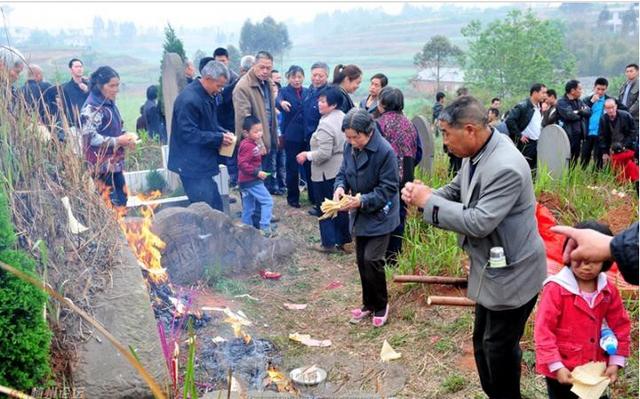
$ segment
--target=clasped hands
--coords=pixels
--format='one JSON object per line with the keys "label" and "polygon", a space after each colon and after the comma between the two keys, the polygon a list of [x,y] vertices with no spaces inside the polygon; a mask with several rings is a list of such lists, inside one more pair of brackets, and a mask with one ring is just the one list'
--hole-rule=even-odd
{"label": "clasped hands", "polygon": [[422,181],[418,180],[413,180],[415,181],[406,183],[404,187],[401,191],[401,195],[402,199],[406,204],[415,206],[421,208],[425,208],[426,204],[431,197],[433,193],[433,189],[430,187],[425,185]]}

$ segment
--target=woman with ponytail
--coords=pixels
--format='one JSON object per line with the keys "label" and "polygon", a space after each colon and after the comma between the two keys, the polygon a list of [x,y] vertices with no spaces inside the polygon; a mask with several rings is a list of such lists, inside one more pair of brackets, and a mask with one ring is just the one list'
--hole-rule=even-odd
{"label": "woman with ponytail", "polygon": [[341,109],[345,114],[355,106],[353,101],[350,96],[352,94],[357,90],[362,80],[362,71],[358,66],[351,64],[346,66],[339,64],[335,67],[334,72],[333,85],[337,86],[342,94]]}
{"label": "woman with ponytail", "polygon": [[110,198],[113,206],[126,206],[127,198],[125,187],[124,169],[125,147],[134,148],[137,135],[133,133],[126,133],[120,113],[116,105],[115,100],[119,90],[120,80],[118,73],[112,68],[108,66],[101,66],[90,76],[90,93],[81,111],[81,125],[85,158],[93,169],[94,178],[110,189]]}

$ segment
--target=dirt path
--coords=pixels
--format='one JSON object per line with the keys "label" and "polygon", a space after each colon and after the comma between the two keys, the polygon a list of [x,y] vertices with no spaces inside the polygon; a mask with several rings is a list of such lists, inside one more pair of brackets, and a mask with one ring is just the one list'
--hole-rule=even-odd
{"label": "dirt path", "polygon": [[[389,282],[391,311],[388,325],[379,329],[374,329],[368,321],[355,325],[348,323],[350,309],[360,305],[360,284],[354,255],[329,255],[316,252],[308,247],[320,241],[317,220],[307,214],[308,207],[296,209],[287,206],[283,197],[276,197],[275,214],[281,218],[277,228],[278,236],[293,240],[299,248],[291,261],[275,270],[283,274],[281,280],[273,281],[254,276],[238,282],[232,294],[249,294],[258,301],[246,297],[236,298],[232,295],[215,296],[208,305],[227,305],[235,310],[242,310],[254,323],[250,330],[252,336],[271,339],[283,354],[282,370],[289,372],[293,368],[315,364],[328,370],[328,381],[321,391],[304,391],[311,394],[341,396],[358,392],[406,398],[483,398],[476,373],[471,346],[472,310],[468,308],[426,307],[425,300],[427,293],[423,287],[411,290]],[[317,339],[331,339],[332,346],[324,348],[310,348],[288,339],[288,335],[295,332],[308,334]],[[402,355],[401,359],[385,364],[380,361],[380,350],[385,339]],[[297,311],[284,309],[283,303],[309,304],[306,309]],[[535,383],[534,392],[543,386]],[[231,209],[235,211],[239,208],[235,204]],[[530,398],[539,397],[531,393]]]}

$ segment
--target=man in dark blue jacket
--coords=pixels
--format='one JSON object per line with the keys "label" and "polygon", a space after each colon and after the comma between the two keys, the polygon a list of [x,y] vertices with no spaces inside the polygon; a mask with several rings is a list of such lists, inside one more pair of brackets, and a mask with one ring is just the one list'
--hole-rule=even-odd
{"label": "man in dark blue jacket", "polygon": [[571,167],[576,164],[581,153],[582,140],[586,139],[588,131],[588,123],[591,113],[591,109],[581,100],[582,92],[582,87],[579,81],[575,80],[569,80],[565,86],[565,94],[562,98],[558,100],[556,108],[559,115],[559,119],[562,123],[563,128],[568,136],[570,142],[571,158]]}
{"label": "man in dark blue jacket", "polygon": [[225,65],[217,61],[209,61],[201,71],[201,79],[192,81],[178,96],[174,104],[170,141],[168,166],[169,170],[179,174],[185,191],[191,203],[198,202],[205,202],[215,209],[222,211],[222,202],[217,185],[213,178],[219,173],[218,158],[219,148],[223,145],[233,144],[234,134],[227,131],[219,125],[216,112],[216,102],[212,96],[220,91],[229,79],[229,72]]}
{"label": "man in dark blue jacket", "polygon": [[62,86],[62,90],[64,110],[69,126],[74,127],[79,126],[79,118],[80,112],[89,94],[88,80],[83,77],[84,69],[83,62],[76,58],[70,60],[68,65],[71,73],[71,79]]}
{"label": "man in dark blue jacket", "polygon": [[56,105],[55,100],[56,92],[55,88],[52,84],[45,82],[42,70],[38,65],[30,64],[28,68],[28,79],[22,89],[26,104],[35,112],[38,114],[40,122],[44,124],[49,124],[55,121]]}
{"label": "man in dark blue jacket", "polygon": [[[321,117],[318,108],[318,99],[319,95],[327,86],[329,72],[329,68],[327,64],[323,62],[315,62],[311,67],[311,78],[312,84],[310,85],[306,95],[303,100],[303,116],[305,136],[305,147],[308,151],[311,137],[317,128]],[[311,179],[311,162],[306,162],[303,166],[310,201],[315,205],[309,212],[312,216],[318,216],[322,215],[319,206],[322,199],[315,198],[312,188]]]}

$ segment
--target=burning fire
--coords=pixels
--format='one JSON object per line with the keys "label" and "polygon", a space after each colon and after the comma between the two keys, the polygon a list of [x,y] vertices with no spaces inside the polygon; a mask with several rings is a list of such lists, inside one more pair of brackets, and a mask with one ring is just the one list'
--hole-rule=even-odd
{"label": "burning fire", "polygon": [[230,324],[234,332],[235,338],[242,338],[246,345],[252,342],[252,336],[245,332],[242,327],[245,326],[250,326],[252,323],[242,314],[234,312],[225,307],[224,312],[227,317],[223,321]]}
{"label": "burning fire", "polygon": [[279,371],[273,364],[269,364],[267,371],[268,377],[266,380],[266,385],[275,384],[278,392],[298,393],[298,391],[293,385],[290,379],[286,377],[286,375]]}

